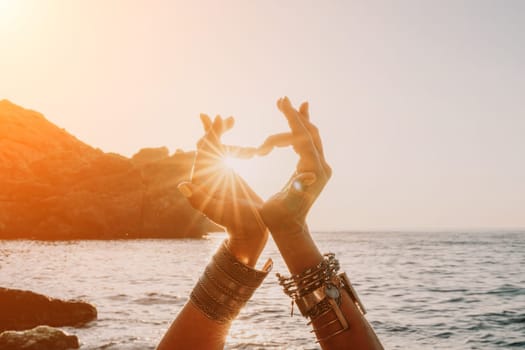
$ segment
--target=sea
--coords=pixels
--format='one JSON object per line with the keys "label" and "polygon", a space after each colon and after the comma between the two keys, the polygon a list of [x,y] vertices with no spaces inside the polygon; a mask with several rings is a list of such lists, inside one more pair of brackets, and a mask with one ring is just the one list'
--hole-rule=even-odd
{"label": "sea", "polygon": [[[367,316],[386,349],[525,349],[525,232],[508,231],[504,232],[335,232],[313,233],[321,251],[336,254],[368,310]],[[82,299],[95,305],[98,310],[98,319],[81,328],[62,328],[68,333],[77,335],[83,349],[154,349],[173,319],[188,300],[190,292],[211,256],[226,236],[222,234],[213,234],[204,240],[139,240],[42,242],[38,241],[0,241],[0,286],[30,290],[63,299]],[[278,285],[275,272],[288,272],[273,242],[269,242],[259,262],[261,266],[269,256],[274,260],[274,269],[233,324],[224,349],[320,349],[305,320],[297,310],[290,316],[291,304]]]}

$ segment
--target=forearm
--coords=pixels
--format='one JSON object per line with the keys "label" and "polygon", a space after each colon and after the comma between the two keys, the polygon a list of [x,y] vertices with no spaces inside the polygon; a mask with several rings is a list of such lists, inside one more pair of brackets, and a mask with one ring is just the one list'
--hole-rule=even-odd
{"label": "forearm", "polygon": [[268,232],[267,230],[262,234],[253,235],[255,236],[250,238],[250,235],[243,235],[249,238],[231,238],[231,237],[240,236],[230,233],[230,238],[226,243],[228,249],[237,260],[242,263],[250,267],[254,268],[267,242],[268,236]]}
{"label": "forearm", "polygon": [[[160,350],[185,348],[200,349],[222,349],[224,345],[231,323],[245,304],[251,297],[271,268],[271,260],[267,263],[262,271],[258,271],[238,260],[235,254],[229,250],[228,242],[224,242],[205,269],[192,291],[190,299],[183,308],[168,330],[158,346]],[[249,256],[257,261],[258,256]]]}
{"label": "forearm", "polygon": [[[339,317],[334,307],[329,311],[313,317],[309,317],[315,333],[323,349],[345,349],[349,348],[362,349],[383,349],[374,331],[347,292],[343,288],[339,287],[340,297],[340,305],[336,307],[341,311]],[[309,269],[313,269],[321,264],[324,259],[305,224],[300,231],[295,230],[289,233],[281,231],[271,233],[292,275],[298,275]],[[343,331],[343,326],[339,319],[340,315],[348,325],[347,329]],[[339,276],[334,279],[338,281]]]}
{"label": "forearm", "polygon": [[206,317],[190,300],[183,308],[175,319],[159,344],[156,350],[162,350],[183,349],[188,348],[217,350],[224,348],[225,340],[232,322],[221,324]]}
{"label": "forearm", "polygon": [[319,343],[324,350],[331,349],[346,349],[350,348],[364,350],[377,350],[383,348],[373,329],[354,303],[346,293],[342,293],[342,298],[340,308],[344,316],[348,323],[348,329],[332,337],[329,336],[339,331],[341,327],[339,323],[335,322],[327,326],[328,323],[337,318],[336,313],[332,311],[316,319],[312,323],[313,329],[320,329],[314,332],[318,339],[329,338]]}
{"label": "forearm", "polygon": [[317,265],[323,258],[323,257],[312,237],[306,223],[299,223],[284,229],[281,228],[272,230],[272,236],[291,274],[297,274],[305,270],[310,267]]}

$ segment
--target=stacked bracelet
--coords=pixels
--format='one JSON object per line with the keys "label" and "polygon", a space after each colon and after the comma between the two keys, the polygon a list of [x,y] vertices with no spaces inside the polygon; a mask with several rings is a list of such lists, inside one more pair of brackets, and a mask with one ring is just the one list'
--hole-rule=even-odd
{"label": "stacked bracelet", "polygon": [[225,323],[234,319],[262,282],[271,269],[272,265],[271,260],[268,261],[262,271],[256,270],[238,261],[231,253],[223,242],[195,286],[190,297],[191,302],[209,318],[220,323]]}
{"label": "stacked bracelet", "polygon": [[292,298],[292,315],[294,301],[304,317],[310,318],[311,322],[333,311],[336,317],[314,330],[317,334],[320,329],[328,326],[337,322],[341,325],[339,329],[318,341],[322,341],[332,337],[343,332],[349,328],[348,322],[341,309],[341,291],[347,293],[351,300],[362,314],[366,313],[365,309],[352,286],[346,274],[344,273],[337,274],[340,266],[334,254],[330,253],[324,255],[323,260],[317,265],[302,272],[302,273],[288,277],[277,274],[278,279],[286,294]]}
{"label": "stacked bracelet", "polygon": [[283,287],[286,294],[295,300],[297,300],[305,295],[309,294],[321,286],[329,282],[332,278],[336,274],[340,267],[339,263],[334,254],[330,253],[324,255],[324,259],[320,263],[313,267],[306,270],[299,274],[289,277],[285,277],[279,274],[277,274],[280,283]]}

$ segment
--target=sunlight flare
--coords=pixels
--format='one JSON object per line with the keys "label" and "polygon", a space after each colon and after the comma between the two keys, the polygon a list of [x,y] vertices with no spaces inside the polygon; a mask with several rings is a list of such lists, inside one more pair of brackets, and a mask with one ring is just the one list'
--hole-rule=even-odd
{"label": "sunlight flare", "polygon": [[247,159],[243,159],[237,158],[233,156],[226,155],[223,159],[223,164],[226,168],[234,171],[240,175],[242,177],[250,177],[250,175],[253,175],[253,169],[250,165],[248,160]]}

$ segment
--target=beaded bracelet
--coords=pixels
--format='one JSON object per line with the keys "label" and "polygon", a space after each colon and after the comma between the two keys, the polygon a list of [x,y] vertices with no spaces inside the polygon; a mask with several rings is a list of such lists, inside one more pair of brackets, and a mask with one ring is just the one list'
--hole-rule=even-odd
{"label": "beaded bracelet", "polygon": [[328,253],[323,256],[323,260],[315,266],[306,270],[299,274],[287,277],[277,274],[278,279],[286,294],[292,298],[292,316],[293,314],[293,304],[296,303],[303,316],[309,318],[311,323],[321,317],[331,312],[335,313],[336,318],[330,320],[313,331],[319,336],[319,330],[336,323],[340,323],[340,328],[328,336],[318,339],[318,342],[324,341],[345,331],[349,328],[349,324],[341,309],[341,303],[342,299],[341,292],[345,292],[363,315],[366,311],[347,277],[346,273],[337,274],[340,267],[339,263],[334,254]]}
{"label": "beaded bracelet", "polygon": [[231,253],[228,249],[224,241],[202,274],[192,291],[190,299],[193,304],[209,318],[219,323],[225,323],[234,319],[262,282],[272,268],[272,262],[270,258],[265,265],[262,271],[256,270],[238,261]]}

